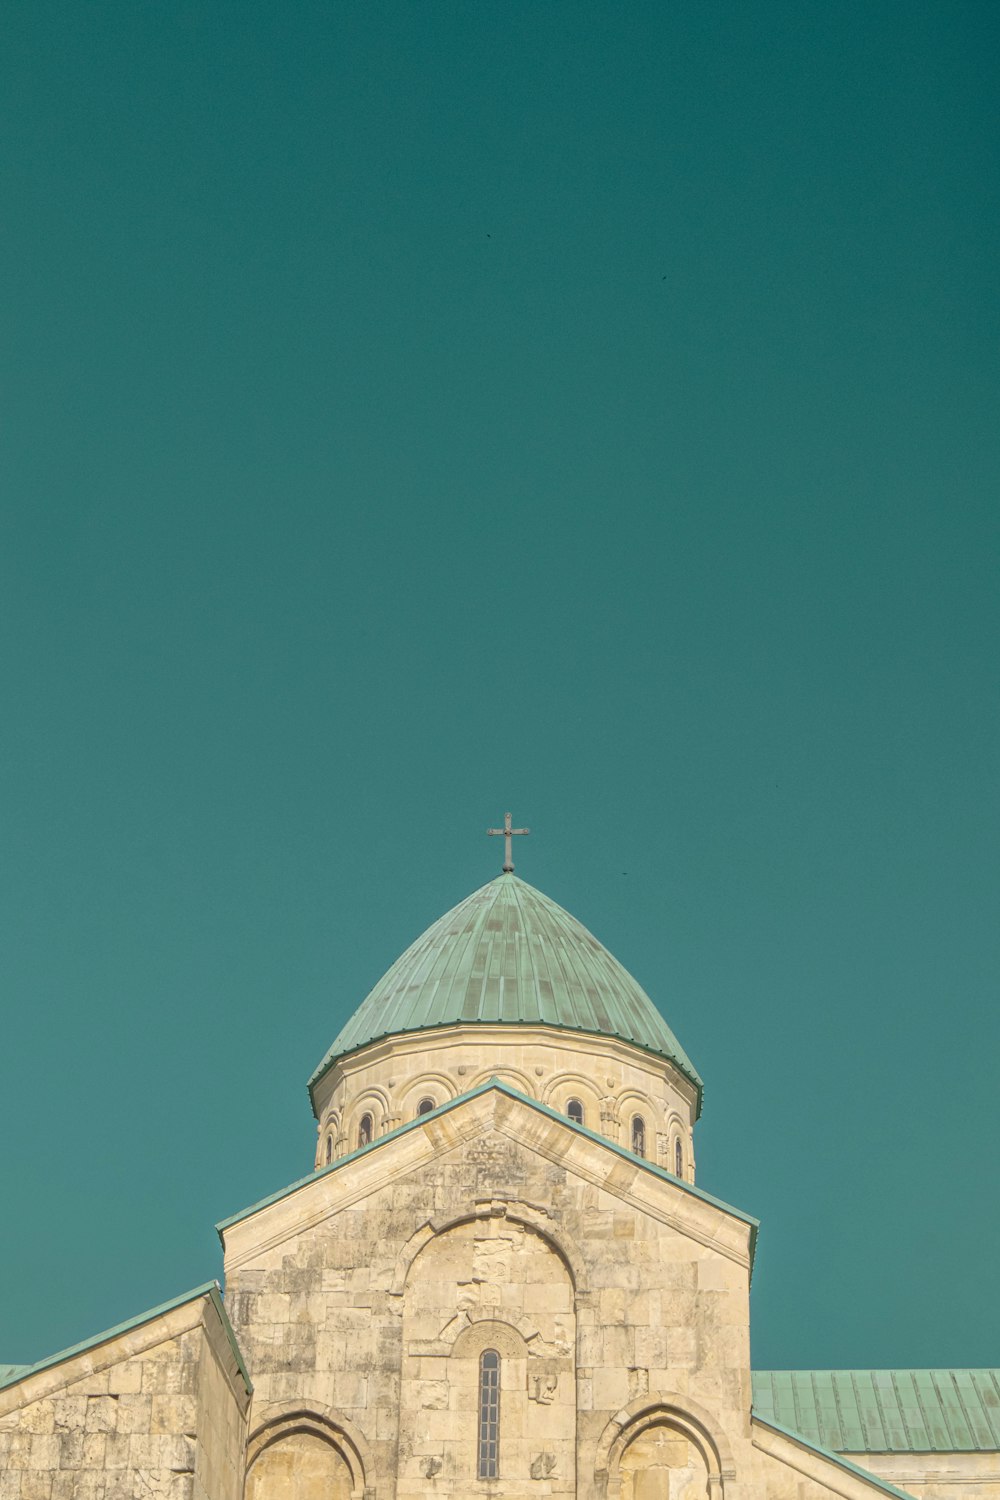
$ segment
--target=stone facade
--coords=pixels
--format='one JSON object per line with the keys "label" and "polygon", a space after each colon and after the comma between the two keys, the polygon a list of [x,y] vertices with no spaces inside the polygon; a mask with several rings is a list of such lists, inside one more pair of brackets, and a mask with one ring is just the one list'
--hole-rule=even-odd
{"label": "stone facade", "polygon": [[[418,1496],[558,1496],[736,1500],[803,1500],[884,1492],[878,1481],[750,1417],[749,1278],[754,1222],[496,1084],[322,1172],[295,1190],[224,1227],[228,1298],[234,1325],[254,1372],[250,1482],[253,1500],[283,1500],[302,1493],[275,1464],[292,1410],[309,1410],[341,1466],[338,1493],[414,1500]],[[478,1477],[480,1358],[486,1348],[499,1352],[501,1372],[498,1478]],[[272,1469],[257,1483],[252,1454],[271,1434]]]}
{"label": "stone facade", "polygon": [[315,1164],[319,1168],[360,1147],[364,1118],[369,1119],[372,1140],[417,1117],[421,1106],[435,1108],[496,1078],[564,1115],[571,1100],[579,1105],[580,1122],[594,1132],[632,1147],[635,1119],[642,1120],[644,1156],[691,1182],[695,1176],[693,1133],[699,1099],[693,1083],[670,1061],[613,1038],[555,1030],[549,1027],[509,1026],[478,1023],[389,1038],[336,1061],[314,1089],[318,1139]]}
{"label": "stone facade", "polygon": [[249,1389],[236,1358],[224,1318],[210,1296],[198,1296],[37,1371],[0,1392],[0,1497],[4,1500],[208,1500],[239,1500],[242,1490]]}
{"label": "stone facade", "polygon": [[[963,1451],[832,1454],[777,1420],[788,1410],[802,1423],[806,1406],[785,1372],[759,1372],[760,1415],[753,1412],[748,1299],[757,1223],[696,1187],[693,1132],[700,1104],[700,1080],[648,998],[592,936],[547,899],[505,876],[434,924],[360,1007],[349,1050],[329,1055],[312,1081],[318,1145],[311,1176],[222,1224],[227,1305],[212,1284],[31,1369],[0,1370],[0,1500],[517,1500],[832,1500],[1000,1500],[1000,1382],[988,1378]],[[817,1373],[801,1372],[830,1431],[833,1397],[811,1390]],[[385,1037],[382,992],[408,1023]],[[544,986],[555,1021],[525,1023]],[[605,1012],[617,1035],[593,1034]],[[872,1438],[860,1420],[839,1430]],[[502,999],[517,1023],[496,1021]]]}

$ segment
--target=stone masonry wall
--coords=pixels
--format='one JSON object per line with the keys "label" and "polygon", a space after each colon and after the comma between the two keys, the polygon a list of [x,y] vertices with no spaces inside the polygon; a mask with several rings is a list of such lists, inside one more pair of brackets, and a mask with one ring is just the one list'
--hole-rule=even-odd
{"label": "stone masonry wall", "polygon": [[[242,1492],[242,1464],[245,1418],[209,1332],[197,1325],[99,1369],[76,1370],[94,1363],[93,1356],[72,1360],[0,1393],[9,1409],[0,1416],[0,1500],[238,1500]],[[31,1399],[32,1389],[41,1386],[44,1392]]]}
{"label": "stone masonry wall", "polygon": [[[358,1439],[369,1457],[365,1481],[382,1498],[424,1494],[597,1495],[599,1446],[614,1415],[636,1399],[661,1391],[681,1393],[715,1414],[724,1431],[745,1437],[749,1430],[748,1277],[737,1250],[720,1254],[721,1231],[704,1224],[692,1234],[627,1203],[597,1177],[629,1191],[646,1173],[578,1135],[570,1143],[581,1169],[564,1160],[568,1131],[525,1106],[512,1106],[518,1128],[546,1138],[547,1151],[494,1129],[463,1140],[463,1122],[444,1115],[423,1128],[440,1153],[434,1159],[387,1182],[396,1142],[343,1169],[371,1180],[350,1189],[354,1201],[256,1253],[244,1248],[227,1261],[227,1306],[256,1383],[251,1429],[279,1407],[293,1402],[326,1415]],[[475,1478],[478,1360],[455,1357],[448,1349],[487,1311],[524,1340],[523,1391],[531,1392],[533,1366],[575,1410],[575,1435],[569,1447],[557,1441],[559,1406],[553,1406],[552,1442],[532,1445],[524,1402],[519,1432],[511,1394],[501,1417],[501,1486]],[[447,1274],[423,1246],[462,1221],[473,1226]],[[508,1262],[503,1276],[492,1277],[474,1257],[485,1233],[499,1234]],[[568,1345],[560,1346],[554,1319],[563,1306],[559,1286],[566,1286]],[[721,1219],[721,1214],[687,1200],[676,1207]],[[682,1197],[682,1190],[656,1183],[653,1188]]]}

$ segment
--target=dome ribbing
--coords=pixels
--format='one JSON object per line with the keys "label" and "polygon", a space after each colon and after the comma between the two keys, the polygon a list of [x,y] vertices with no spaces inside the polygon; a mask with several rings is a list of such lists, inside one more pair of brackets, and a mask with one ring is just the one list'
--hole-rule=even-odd
{"label": "dome ribbing", "polygon": [[310,1089],[336,1058],[383,1037],[449,1025],[473,1023],[543,1024],[578,1032],[616,1037],[672,1060],[701,1092],[701,1079],[650,998],[626,970],[587,929],[559,905],[512,874],[503,874],[467,897],[429,927],[393,964],[342,1029],[310,1081]]}

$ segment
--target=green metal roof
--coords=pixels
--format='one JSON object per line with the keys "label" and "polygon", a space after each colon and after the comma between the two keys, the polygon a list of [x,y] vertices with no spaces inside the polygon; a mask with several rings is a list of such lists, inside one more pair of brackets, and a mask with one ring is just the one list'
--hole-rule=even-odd
{"label": "green metal roof", "polygon": [[697,1086],[699,1109],[702,1087],[698,1074],[649,996],[600,942],[560,905],[508,872],[476,891],[435,922],[393,964],[342,1029],[309,1082],[310,1090],[336,1058],[386,1036],[463,1023],[543,1024],[584,1033],[610,1035],[670,1059]]}
{"label": "green metal roof", "polygon": [[107,1342],[189,1302],[207,1296],[218,1313],[238,1367],[248,1392],[252,1394],[253,1387],[222,1300],[218,1282],[213,1280],[156,1306],[113,1327],[30,1365],[0,1365],[0,1388],[10,1385]]}
{"label": "green metal roof", "polygon": [[939,1369],[935,1370],[753,1371],[753,1409],[764,1421],[773,1421],[826,1448],[839,1452],[874,1453],[992,1451],[1000,1449],[1000,1370]]}
{"label": "green metal roof", "polygon": [[860,1478],[868,1484],[899,1500],[916,1500],[912,1494],[899,1488],[880,1476],[873,1473],[841,1455],[809,1440],[800,1433],[785,1427],[773,1420],[763,1418],[755,1409],[753,1416],[756,1422],[792,1440],[798,1444],[819,1455],[839,1468]]}

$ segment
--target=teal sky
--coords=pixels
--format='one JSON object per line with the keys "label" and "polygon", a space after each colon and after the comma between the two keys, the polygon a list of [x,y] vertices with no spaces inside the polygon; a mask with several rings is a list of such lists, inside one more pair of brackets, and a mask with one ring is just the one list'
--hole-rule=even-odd
{"label": "teal sky", "polygon": [[0,1360],[34,1360],[222,1272],[213,1224],[309,1170],[315,1136],[304,1083],[347,1015],[409,940],[499,868],[485,831],[508,808],[532,829],[517,870],[589,925],[650,991],[706,1081],[698,1184],[763,1220],[754,1287],[753,1360],[760,1368],[998,1364],[998,636],[1000,311],[997,7],[962,1],[420,4],[12,0],[0,67],[3,323],[0,560],[2,996]]}

